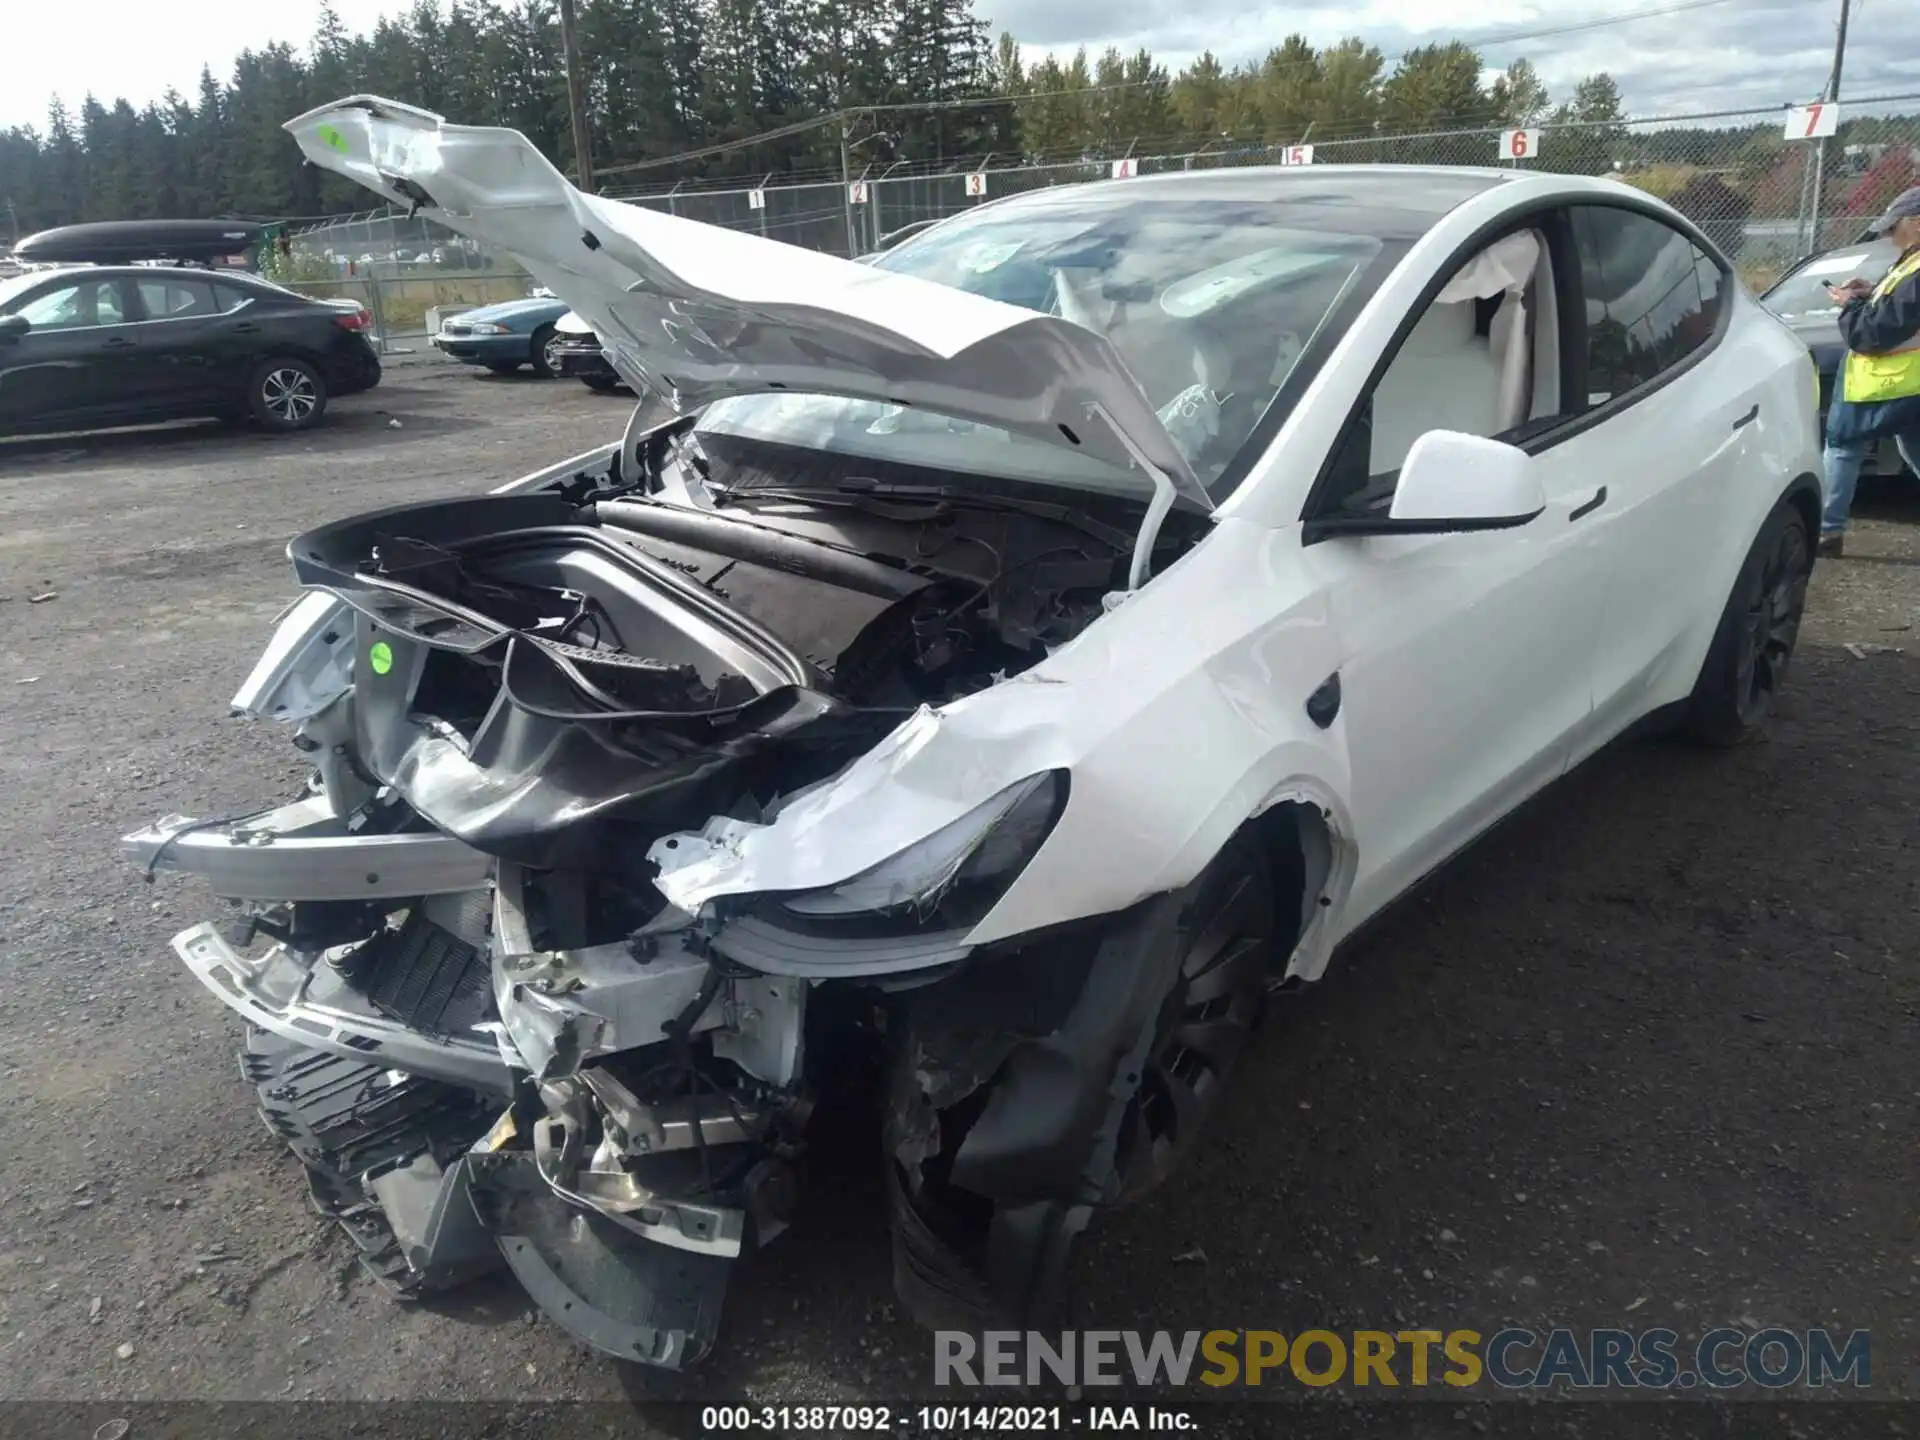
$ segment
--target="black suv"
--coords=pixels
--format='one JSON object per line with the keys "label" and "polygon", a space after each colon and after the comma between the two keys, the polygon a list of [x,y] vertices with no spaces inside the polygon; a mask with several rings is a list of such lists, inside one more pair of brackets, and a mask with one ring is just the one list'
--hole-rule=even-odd
{"label": "black suv", "polygon": [[354,301],[318,301],[286,290],[249,273],[150,265],[93,265],[33,271],[0,280],[0,436],[87,429],[203,416],[250,417],[272,431],[298,431],[318,421],[331,397],[371,388],[381,380],[381,362],[368,336],[368,314]]}

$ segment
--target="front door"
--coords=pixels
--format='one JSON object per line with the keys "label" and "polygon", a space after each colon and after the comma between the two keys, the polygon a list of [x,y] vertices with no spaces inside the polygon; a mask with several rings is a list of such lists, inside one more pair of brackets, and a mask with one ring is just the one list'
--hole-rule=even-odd
{"label": "front door", "polygon": [[31,429],[45,430],[91,423],[116,405],[133,366],[137,343],[127,322],[127,300],[120,281],[109,279],[57,280],[14,301],[7,313],[22,317],[30,328],[15,337],[0,340],[0,433]]}
{"label": "front door", "polygon": [[[1588,469],[1549,448],[1529,458],[1546,496],[1545,512],[1518,528],[1432,535],[1331,536],[1304,545],[1304,560],[1325,590],[1341,656],[1339,676],[1351,771],[1352,820],[1359,856],[1346,924],[1358,924],[1563,770],[1591,710],[1590,671],[1608,575],[1590,520],[1596,487]],[[1550,346],[1533,347],[1534,316],[1551,302],[1551,273],[1541,244],[1538,274],[1521,293],[1436,302],[1408,336],[1357,413],[1320,503],[1379,514],[1389,505],[1406,452],[1422,432],[1438,429],[1512,439],[1560,404],[1560,366]],[[1514,306],[1505,323],[1488,319],[1502,305]]]}

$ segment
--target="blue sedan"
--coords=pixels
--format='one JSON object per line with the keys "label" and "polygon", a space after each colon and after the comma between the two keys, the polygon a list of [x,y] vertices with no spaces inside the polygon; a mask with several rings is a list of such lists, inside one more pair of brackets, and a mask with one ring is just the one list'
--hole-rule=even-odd
{"label": "blue sedan", "polygon": [[503,374],[529,363],[537,374],[547,377],[558,375],[558,343],[565,338],[556,331],[556,322],[570,309],[566,303],[556,298],[536,296],[493,304],[466,311],[444,320],[431,342],[451,358]]}

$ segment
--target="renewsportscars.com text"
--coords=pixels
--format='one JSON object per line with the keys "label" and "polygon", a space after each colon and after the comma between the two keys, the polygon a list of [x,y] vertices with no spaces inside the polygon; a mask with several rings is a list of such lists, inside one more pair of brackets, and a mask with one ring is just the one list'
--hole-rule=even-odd
{"label": "renewsportscars.com text", "polygon": [[1308,1330],[1291,1335],[1271,1330],[1026,1332],[935,1332],[934,1373],[936,1385],[1199,1385],[1217,1388],[1287,1385],[1530,1390],[1557,1389],[1688,1389],[1868,1387],[1871,1380],[1871,1337],[1866,1331],[1713,1328],[1690,1338],[1670,1329],[1531,1329],[1509,1327],[1486,1334],[1472,1329]]}

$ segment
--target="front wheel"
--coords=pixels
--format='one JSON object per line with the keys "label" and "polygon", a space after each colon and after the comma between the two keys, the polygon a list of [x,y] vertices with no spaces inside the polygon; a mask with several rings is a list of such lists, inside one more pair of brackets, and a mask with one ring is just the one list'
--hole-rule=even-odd
{"label": "front wheel", "polygon": [[581,377],[586,387],[598,394],[614,394],[620,387],[619,381],[596,375],[589,375]]}
{"label": "front wheel", "polygon": [[304,429],[317,422],[325,412],[328,396],[324,378],[311,363],[294,357],[277,357],[265,361],[256,367],[249,380],[247,396],[249,409],[256,421],[269,430],[286,433]]}
{"label": "front wheel", "polygon": [[1687,734],[1700,743],[1725,747],[1750,742],[1761,733],[1786,674],[1798,634],[1814,559],[1806,522],[1792,502],[1782,501],[1763,524],[1735,583],[1688,706],[1685,724]]}
{"label": "front wheel", "polygon": [[1192,888],[1176,933],[1178,969],[1163,1001],[1146,1058],[1121,1125],[1116,1160],[1121,1200],[1129,1203],[1154,1188],[1184,1163],[1226,1090],[1242,1052],[1262,1012],[1276,945],[1277,912],[1268,856],[1256,842],[1244,835],[1229,843]]}
{"label": "front wheel", "polygon": [[541,378],[555,378],[560,372],[561,357],[560,351],[565,339],[551,326],[542,326],[531,336],[530,353],[531,367]]}

